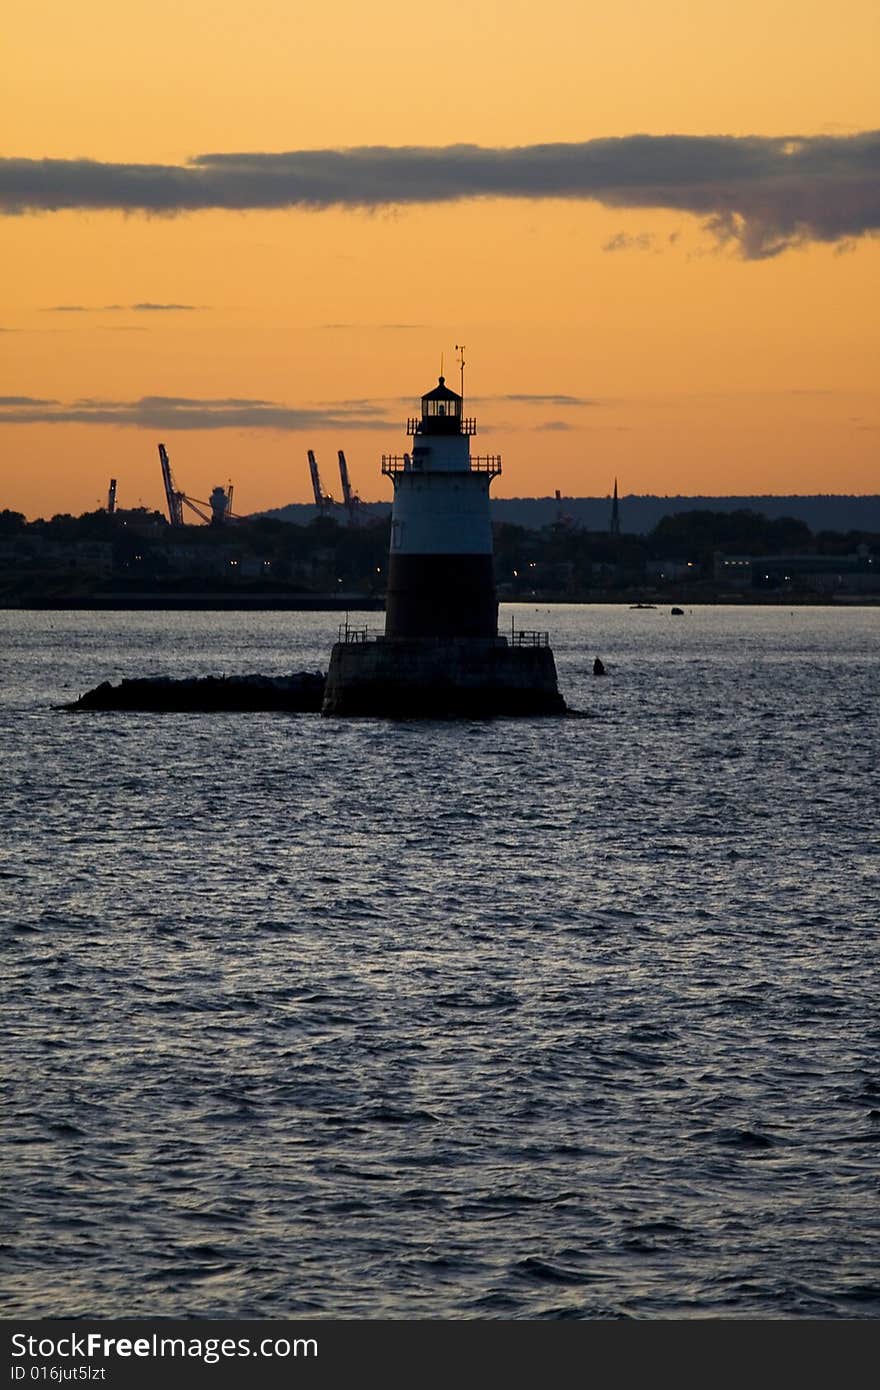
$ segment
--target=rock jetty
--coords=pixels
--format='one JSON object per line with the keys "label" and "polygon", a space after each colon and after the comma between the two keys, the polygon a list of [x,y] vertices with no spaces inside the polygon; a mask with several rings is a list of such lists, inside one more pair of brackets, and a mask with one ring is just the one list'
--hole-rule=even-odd
{"label": "rock jetty", "polygon": [[72,702],[57,707],[68,711],[100,711],[105,710],[169,712],[280,711],[299,713],[320,712],[324,702],[325,674],[305,672],[275,677],[256,674],[237,676],[214,676],[183,678],[157,677],[125,679],[115,686],[105,681]]}

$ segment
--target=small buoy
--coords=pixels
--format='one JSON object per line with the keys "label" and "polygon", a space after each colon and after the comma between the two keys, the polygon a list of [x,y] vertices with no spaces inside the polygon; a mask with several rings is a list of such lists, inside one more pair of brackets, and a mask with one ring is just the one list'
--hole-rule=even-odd
{"label": "small buoy", "polygon": [[593,665],[593,672],[594,676],[602,676],[606,674],[604,664],[597,655]]}

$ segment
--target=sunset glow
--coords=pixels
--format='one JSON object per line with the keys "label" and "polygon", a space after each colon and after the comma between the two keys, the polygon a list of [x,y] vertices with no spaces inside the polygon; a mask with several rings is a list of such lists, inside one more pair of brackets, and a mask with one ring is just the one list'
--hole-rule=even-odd
{"label": "sunset glow", "polygon": [[846,0],[832,12],[817,2],[666,4],[629,0],[614,9],[557,0],[541,7],[484,0],[427,10],[388,0],[368,11],[347,1],[306,8],[275,0],[112,4],[15,4],[7,21],[1,89],[0,230],[6,275],[0,311],[2,506],[38,516],[102,506],[110,476],[119,479],[119,506],[164,506],[156,443],[166,441],[181,485],[198,498],[231,478],[241,513],[310,500],[306,448],[331,461],[342,447],[362,498],[391,500],[378,456],[403,449],[403,423],[441,368],[458,384],[455,344],[466,344],[465,390],[485,447],[505,457],[495,495],[605,495],[617,476],[623,493],[746,494],[877,491],[880,144],[876,74],[880,13],[873,0]]}

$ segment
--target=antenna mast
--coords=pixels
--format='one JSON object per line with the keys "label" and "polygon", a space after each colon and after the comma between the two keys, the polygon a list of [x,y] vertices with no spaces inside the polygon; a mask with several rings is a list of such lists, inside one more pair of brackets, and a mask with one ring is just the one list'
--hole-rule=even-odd
{"label": "antenna mast", "polygon": [[456,350],[459,354],[460,378],[460,393],[463,400],[464,394],[464,374],[465,360],[464,355],[465,349],[465,345],[459,345],[455,345]]}

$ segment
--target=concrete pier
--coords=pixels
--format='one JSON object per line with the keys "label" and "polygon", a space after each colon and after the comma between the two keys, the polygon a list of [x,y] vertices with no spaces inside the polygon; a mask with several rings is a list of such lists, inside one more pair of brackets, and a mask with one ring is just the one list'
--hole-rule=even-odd
{"label": "concrete pier", "polygon": [[376,715],[390,717],[427,718],[549,715],[565,713],[566,704],[559,692],[553,652],[548,645],[510,645],[506,638],[483,639],[391,640],[379,639],[368,641],[339,641],[332,648],[322,710],[323,715]]}

